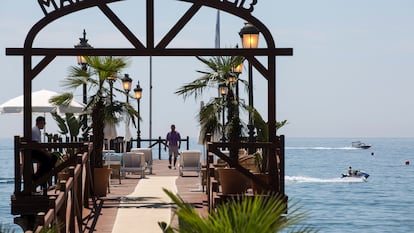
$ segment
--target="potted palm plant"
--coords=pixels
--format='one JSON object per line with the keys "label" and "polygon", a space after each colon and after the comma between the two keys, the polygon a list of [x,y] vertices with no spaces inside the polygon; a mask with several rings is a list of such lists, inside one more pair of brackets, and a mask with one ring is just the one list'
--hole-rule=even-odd
{"label": "potted palm plant", "polygon": [[[75,89],[84,85],[88,85],[88,90],[94,90],[95,93],[90,94],[85,109],[84,114],[91,115],[92,141],[93,143],[91,153],[91,166],[94,172],[94,181],[100,181],[104,180],[96,177],[103,171],[102,178],[109,178],[109,171],[103,168],[103,160],[104,126],[109,123],[116,124],[120,121],[123,115],[127,114],[133,116],[139,116],[136,110],[128,103],[117,101],[109,101],[109,99],[113,100],[113,94],[112,89],[125,95],[123,90],[111,87],[112,83],[116,74],[122,71],[128,64],[127,59],[122,57],[111,57],[113,56],[99,57],[94,56],[90,57],[85,57],[90,69],[85,70],[77,66],[71,66],[68,78],[64,80],[63,86],[71,89]],[[52,103],[63,105],[70,102],[73,98],[73,92],[68,92],[51,99]],[[100,196],[96,191],[99,187],[95,187],[94,194]],[[135,125],[134,117],[131,117],[133,124]],[[106,195],[106,188],[98,190],[105,190]],[[103,185],[106,185],[105,180]],[[97,184],[98,182],[93,183]]]}
{"label": "potted palm plant", "polygon": [[[257,167],[259,172],[254,175],[260,180],[266,185],[270,183],[270,176],[267,172],[267,151],[264,147],[263,149],[259,149],[253,154],[255,163]],[[264,142],[268,141],[268,130],[267,123],[263,120],[261,116],[257,111],[253,109],[253,114],[255,125],[257,129],[258,136],[257,137],[257,141]],[[255,183],[257,182],[252,182],[252,188],[254,193],[265,193],[268,191],[262,185]],[[284,120],[276,123],[276,131],[288,124],[288,120]]]}
{"label": "potted palm plant", "polygon": [[[267,172],[267,163],[266,156],[263,156],[263,151],[259,150],[255,150],[257,151],[253,154],[256,167],[257,167],[259,172],[253,174],[263,183],[263,184],[268,185],[270,181],[270,176]],[[254,193],[257,194],[263,194],[268,192],[265,187],[262,186],[264,185],[258,184],[252,180],[252,184],[251,185]]]}

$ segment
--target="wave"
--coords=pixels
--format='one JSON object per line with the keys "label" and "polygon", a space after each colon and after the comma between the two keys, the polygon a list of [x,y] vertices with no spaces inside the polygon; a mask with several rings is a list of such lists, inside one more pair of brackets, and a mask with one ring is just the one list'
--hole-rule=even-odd
{"label": "wave", "polygon": [[360,150],[359,148],[349,147],[285,147],[286,150]]}
{"label": "wave", "polygon": [[285,176],[285,181],[288,182],[307,183],[355,183],[366,182],[366,179],[362,178],[351,177],[341,178],[318,178],[299,176]]}
{"label": "wave", "polygon": [[0,184],[13,184],[14,183],[14,179],[12,178],[0,178]]}

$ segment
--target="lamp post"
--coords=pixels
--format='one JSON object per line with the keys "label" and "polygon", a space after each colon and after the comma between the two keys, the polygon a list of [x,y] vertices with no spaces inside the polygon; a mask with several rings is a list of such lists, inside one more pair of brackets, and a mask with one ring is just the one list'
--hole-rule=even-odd
{"label": "lamp post", "polygon": [[236,76],[236,96],[238,99],[239,95],[239,77],[242,72],[243,68],[243,62],[241,62],[241,63],[234,67],[233,67],[232,71]]}
{"label": "lamp post", "polygon": [[112,74],[107,77],[107,78],[109,82],[110,86],[110,101],[111,107],[112,109],[113,101],[113,84],[116,80],[117,78],[116,74]]}
{"label": "lamp post", "polygon": [[[79,38],[79,40],[80,40],[78,44],[73,47],[77,48],[94,48],[88,43],[88,39],[86,39],[86,32],[84,28],[83,33],[83,38]],[[87,72],[88,67],[88,63],[85,58],[84,56],[80,55],[77,56],[77,61],[78,65],[80,65],[83,71]],[[83,102],[86,106],[87,102],[87,86],[86,81],[83,85]],[[87,128],[87,116],[85,115],[83,119],[83,129],[86,130]],[[84,137],[85,141],[87,139],[87,135],[85,133]]]}
{"label": "lamp post", "polygon": [[[239,77],[242,72],[243,66],[243,62],[241,62],[241,63],[233,67],[232,70],[233,75],[227,79],[231,88],[234,84],[235,86],[235,98],[237,105],[234,112],[235,118],[236,120],[237,118],[237,122],[240,123],[240,109],[239,90]],[[241,131],[240,134],[241,136]]]}
{"label": "lamp post", "polygon": [[221,95],[223,100],[222,115],[222,136],[221,140],[223,143],[226,142],[225,131],[225,105],[224,105],[226,94],[227,96],[228,89],[227,85],[223,83],[219,85],[219,89],[220,95]]}
{"label": "lamp post", "polygon": [[[142,96],[142,90],[144,90],[140,87],[139,82],[139,80],[135,89],[134,87],[134,95],[137,100],[137,107],[138,113],[140,116],[140,100]],[[137,120],[137,148],[140,148],[141,146],[140,128],[140,120],[138,115]]]}
{"label": "lamp post", "polygon": [[[126,95],[126,104],[129,105],[129,92],[131,89],[132,84],[132,80],[129,76],[129,74],[124,74],[124,77],[120,80],[122,80],[122,85]],[[126,132],[130,132],[129,129],[130,118],[128,114],[126,120]],[[126,147],[126,151],[128,151],[127,149],[130,146],[128,142],[126,142]],[[128,134],[129,136],[131,135],[129,134]]]}
{"label": "lamp post", "polygon": [[[259,34],[260,32],[255,26],[250,23],[245,23],[244,27],[240,30],[239,34],[241,38],[243,48],[253,48],[253,49],[258,47],[259,38]],[[253,108],[253,78],[252,65],[249,61],[248,66],[248,77],[249,87],[248,85],[249,93],[249,106]],[[254,142],[254,132],[253,117],[251,112],[249,112],[248,132],[249,136],[249,142]]]}

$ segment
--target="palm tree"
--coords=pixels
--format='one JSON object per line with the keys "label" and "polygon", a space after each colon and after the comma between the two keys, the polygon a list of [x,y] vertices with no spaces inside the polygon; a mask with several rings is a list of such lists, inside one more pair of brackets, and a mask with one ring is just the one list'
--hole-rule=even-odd
{"label": "palm tree", "polygon": [[[224,125],[220,124],[220,117],[218,113],[223,110],[225,104],[229,111],[228,124],[226,130],[230,136],[229,138],[232,139],[240,138],[242,129],[238,113],[240,102],[233,94],[234,84],[229,81],[228,77],[238,77],[232,70],[243,62],[244,58],[240,56],[217,56],[206,59],[201,57],[195,57],[208,66],[209,71],[196,71],[202,74],[201,77],[179,88],[175,93],[184,97],[185,99],[190,96],[194,96],[197,100],[201,96],[206,89],[213,88],[218,89],[219,85],[224,84],[229,87],[229,91],[227,95],[227,101],[225,101],[221,98],[215,98],[210,100],[200,111],[199,116],[200,120],[202,141],[205,142],[205,137],[207,133],[213,134],[214,137],[219,131],[223,132]],[[239,79],[239,82],[247,86],[249,84],[244,80]]]}
{"label": "palm tree", "polygon": [[[114,57],[110,56],[102,57],[93,56],[85,58],[90,68],[86,71],[79,67],[75,66],[70,67],[69,72],[69,77],[64,80],[63,86],[70,89],[75,89],[87,83],[89,91],[93,90],[95,94],[89,95],[88,102],[85,108],[85,112],[90,113],[92,120],[92,134],[93,147],[91,155],[91,161],[94,167],[102,167],[102,154],[104,138],[104,128],[105,124],[117,124],[125,111],[127,115],[138,116],[138,113],[127,103],[117,101],[111,102],[108,100],[111,99],[111,90],[107,87],[109,82],[108,77],[115,75],[128,66],[127,59],[120,57]],[[51,102],[55,104],[62,104],[69,103],[73,98],[72,92],[68,92],[56,97],[52,98]],[[123,94],[125,92],[117,88],[112,89]],[[134,125],[135,125],[134,117],[131,118]]]}
{"label": "palm tree", "polygon": [[[228,86],[229,90],[225,102],[223,98],[212,98],[206,105],[202,107],[198,115],[200,120],[201,130],[201,141],[205,143],[207,133],[212,134],[213,137],[218,138],[220,132],[226,132],[227,136],[231,142],[239,141],[245,132],[247,124],[239,119],[239,109],[253,113],[254,122],[254,126],[257,130],[258,137],[258,141],[268,141],[268,133],[267,124],[255,108],[247,105],[234,94],[235,84],[240,83],[248,90],[249,83],[245,80],[239,79],[235,82],[229,82],[228,77],[238,77],[232,70],[244,61],[244,57],[238,56],[218,56],[207,59],[199,57],[196,58],[206,65],[210,71],[196,71],[202,74],[201,77],[179,88],[175,93],[181,95],[185,98],[193,96],[197,99],[203,94],[206,89],[211,88],[218,89],[219,85],[224,84]],[[228,110],[228,121],[227,125],[220,124],[220,117],[218,113],[224,109],[224,105]],[[276,124],[281,127],[287,123],[286,120]]]}

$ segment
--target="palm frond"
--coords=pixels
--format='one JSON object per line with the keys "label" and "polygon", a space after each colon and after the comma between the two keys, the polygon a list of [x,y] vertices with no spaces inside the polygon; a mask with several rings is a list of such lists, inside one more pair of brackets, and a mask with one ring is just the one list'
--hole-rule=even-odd
{"label": "palm frond", "polygon": [[63,85],[63,87],[69,88],[71,89],[75,89],[83,85],[84,83],[84,81],[82,77],[69,77],[62,81]]}
{"label": "palm frond", "polygon": [[178,89],[175,94],[181,95],[186,98],[193,95],[196,99],[203,94],[203,91],[207,88],[218,88],[219,84],[227,82],[227,78],[230,76],[236,76],[232,71],[234,67],[241,63],[244,57],[221,56],[217,56],[208,58],[208,59],[197,56],[196,58],[207,66],[210,69],[207,71],[202,71],[198,70],[197,72],[202,74],[202,77],[199,78],[190,83],[188,83]]}
{"label": "palm frond", "polygon": [[136,108],[132,107],[130,103],[125,103],[124,106],[124,110],[125,108],[126,112],[125,114],[129,115],[129,120],[131,120],[133,124],[134,127],[137,127],[136,123],[135,118],[138,118],[139,121],[141,118],[139,114],[135,109]]}
{"label": "palm frond", "polygon": [[204,91],[211,86],[211,79],[207,75],[197,79],[190,83],[186,84],[178,89],[175,93],[176,94],[181,95],[185,98],[186,98],[193,95],[195,98],[196,99],[203,94]]}
{"label": "palm frond", "polygon": [[[220,98],[215,98],[207,103],[206,105],[202,107],[198,115],[198,118],[200,122],[200,129],[201,141],[204,142],[206,141],[206,135],[211,133],[212,137],[215,137],[219,135],[216,135],[220,128],[224,127],[220,122],[220,117],[218,113],[223,110],[222,109],[222,102],[221,104],[222,99]],[[222,132],[222,130],[219,131]]]}
{"label": "palm frond", "polygon": [[124,109],[123,104],[118,101],[114,101],[113,103],[110,103],[106,105],[104,109],[105,119],[105,123],[115,124],[115,125],[119,123],[121,120],[120,116],[121,116],[124,111]]}
{"label": "palm frond", "polygon": [[271,232],[273,233],[288,230],[292,232],[316,232],[318,231],[307,226],[302,226],[298,225],[308,217],[308,212],[303,212],[297,203],[290,204],[289,211],[287,208],[287,204],[282,196],[272,195],[240,196],[232,199],[220,205],[211,213],[206,217],[202,217],[189,204],[185,203],[181,197],[163,188],[164,191],[172,200],[177,206],[177,209],[174,214],[181,220],[178,228],[166,227],[166,223],[161,224],[164,228],[168,230],[163,232],[200,233],[242,233]]}
{"label": "palm frond", "polygon": [[79,135],[80,129],[82,125],[80,118],[74,117],[76,116],[72,113],[66,113],[65,116],[69,131],[71,137],[76,137]]}
{"label": "palm frond", "polygon": [[56,112],[52,112],[51,114],[53,118],[57,124],[59,128],[59,133],[64,135],[68,134],[69,131],[64,119],[58,114]]}

